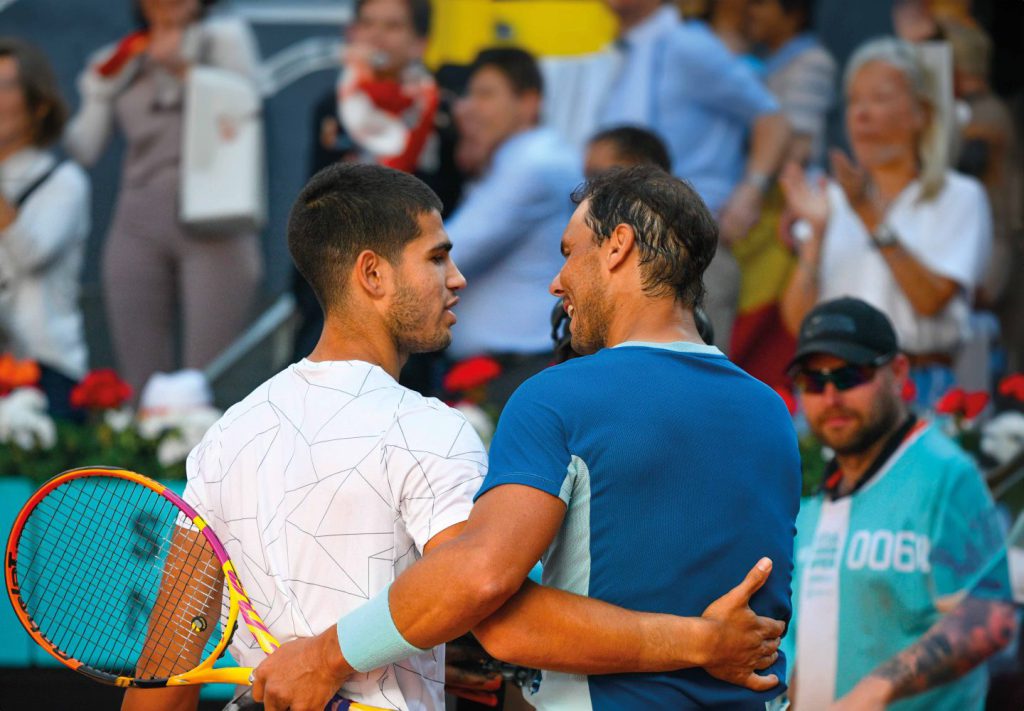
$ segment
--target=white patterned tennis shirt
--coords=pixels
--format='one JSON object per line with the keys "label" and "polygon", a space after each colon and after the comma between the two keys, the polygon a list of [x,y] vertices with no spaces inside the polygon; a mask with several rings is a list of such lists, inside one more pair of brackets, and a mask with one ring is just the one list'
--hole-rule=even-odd
{"label": "white patterned tennis shirt", "polygon": [[[339,617],[365,603],[421,557],[424,545],[436,534],[467,519],[487,465],[483,444],[461,414],[435,399],[426,398],[402,386],[378,366],[359,361],[312,362],[304,359],[274,376],[226,413],[188,457],[188,482],[185,497],[210,523],[231,557],[254,606],[279,642],[315,635],[335,624]],[[399,663],[352,677],[341,690],[344,697],[372,705],[412,711],[436,711],[444,708],[444,646]],[[241,624],[229,649],[238,664],[256,667],[265,657],[248,630]]]}

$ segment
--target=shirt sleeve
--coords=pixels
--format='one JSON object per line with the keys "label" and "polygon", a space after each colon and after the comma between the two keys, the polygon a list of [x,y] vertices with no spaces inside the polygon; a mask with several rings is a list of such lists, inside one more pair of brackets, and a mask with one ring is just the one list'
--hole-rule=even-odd
{"label": "shirt sleeve", "polygon": [[823,50],[812,50],[794,60],[795,66],[791,69],[792,75],[781,88],[777,98],[788,120],[797,134],[813,136],[822,136],[825,131],[826,115],[834,100],[834,89],[836,69],[835,64],[829,55]]}
{"label": "shirt sleeve", "polygon": [[926,209],[936,210],[935,219],[928,221],[932,228],[913,241],[915,255],[931,270],[956,282],[967,292],[972,291],[981,278],[987,266],[991,251],[992,235],[992,217],[987,197],[980,183],[962,176],[947,174],[947,187]]}
{"label": "shirt sleeve", "polygon": [[521,385],[503,409],[491,446],[489,472],[476,498],[499,485],[518,484],[532,487],[564,499],[562,489],[568,475],[571,458],[565,425],[556,405],[557,399],[546,385],[546,373],[541,374]]}
{"label": "shirt sleeve", "polygon": [[85,239],[89,230],[89,182],[83,171],[72,163],[64,163],[28,199],[19,210],[16,220],[0,233],[0,271],[13,278],[41,270],[73,244]]}
{"label": "shirt sleeve", "polygon": [[438,533],[469,518],[474,493],[479,486],[487,469],[485,448],[477,434],[461,414],[445,406],[429,404],[400,413],[385,437],[384,454],[386,473],[398,507],[398,512],[421,555],[424,547]]}
{"label": "shirt sleeve", "polygon": [[750,68],[730,51],[709,31],[698,27],[685,25],[673,35],[664,60],[673,73],[677,73],[679,83],[690,98],[698,104],[733,117],[745,124],[750,124],[762,115],[777,112],[779,105]]}
{"label": "shirt sleeve", "polygon": [[204,437],[189,454],[186,460],[186,484],[182,498],[200,514],[207,522],[211,521],[212,506],[206,484],[207,481],[220,481],[222,477],[220,471],[220,444],[219,439],[220,427],[219,422],[209,429]]}
{"label": "shirt sleeve", "polygon": [[972,464],[960,461],[951,464],[955,469],[937,523],[937,529],[932,537],[931,563],[936,596],[940,598],[962,592],[969,592],[974,596],[1010,600],[1011,596],[1003,533],[995,506],[979,474]]}

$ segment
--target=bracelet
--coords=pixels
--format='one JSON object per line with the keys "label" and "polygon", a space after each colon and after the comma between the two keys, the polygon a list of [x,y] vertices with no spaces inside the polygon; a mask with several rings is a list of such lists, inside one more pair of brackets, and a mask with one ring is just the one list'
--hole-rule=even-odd
{"label": "bracelet", "polygon": [[763,193],[767,192],[771,186],[772,180],[771,176],[765,173],[757,171],[751,171],[746,174],[744,181]]}
{"label": "bracelet", "polygon": [[392,663],[400,661],[425,651],[409,643],[401,634],[395,625],[390,611],[389,596],[390,585],[368,602],[338,620],[337,629],[339,645],[346,662],[357,671],[365,673]]}

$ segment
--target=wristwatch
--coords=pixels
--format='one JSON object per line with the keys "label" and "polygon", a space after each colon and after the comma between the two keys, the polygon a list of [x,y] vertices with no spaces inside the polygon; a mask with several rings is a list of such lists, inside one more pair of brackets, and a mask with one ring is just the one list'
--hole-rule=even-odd
{"label": "wristwatch", "polygon": [[875,247],[880,249],[883,248],[895,246],[899,244],[899,237],[895,231],[889,225],[882,223],[869,235]]}

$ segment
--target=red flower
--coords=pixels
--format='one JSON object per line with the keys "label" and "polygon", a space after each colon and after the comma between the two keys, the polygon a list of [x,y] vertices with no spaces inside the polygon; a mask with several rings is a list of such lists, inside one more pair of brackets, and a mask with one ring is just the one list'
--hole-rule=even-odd
{"label": "red flower", "polygon": [[457,363],[447,374],[444,379],[444,388],[450,392],[462,392],[483,386],[501,374],[502,369],[499,363],[490,357],[478,356]]}
{"label": "red flower", "polygon": [[784,402],[791,417],[796,415],[798,408],[798,404],[796,399],[793,395],[791,391],[785,388],[777,387],[776,386],[775,391]]}
{"label": "red flower", "polygon": [[99,369],[91,372],[72,390],[70,400],[73,407],[96,410],[114,409],[119,407],[129,400],[133,394],[130,386],[119,378],[115,371],[108,369]]}
{"label": "red flower", "polygon": [[978,416],[984,410],[988,403],[990,397],[988,393],[984,391],[966,393],[963,414],[968,419],[972,419]]}
{"label": "red flower", "polygon": [[955,415],[962,414],[965,402],[966,394],[962,388],[957,387],[951,389],[944,394],[935,405],[935,409],[937,413],[945,415]]}
{"label": "red flower", "polygon": [[907,403],[914,402],[917,397],[917,390],[915,382],[912,379],[908,378],[904,383],[901,394],[902,400]]}
{"label": "red flower", "polygon": [[1013,398],[1024,403],[1024,373],[1015,373],[1003,378],[999,384],[998,391],[1001,395]]}
{"label": "red flower", "polygon": [[950,390],[936,403],[935,410],[940,414],[962,417],[966,419],[972,419],[978,416],[987,406],[989,399],[989,395],[986,391],[968,392],[958,387]]}
{"label": "red flower", "polygon": [[5,396],[16,388],[36,386],[40,377],[40,367],[32,360],[25,360],[19,361],[10,354],[1,354],[0,359],[0,397]]}

